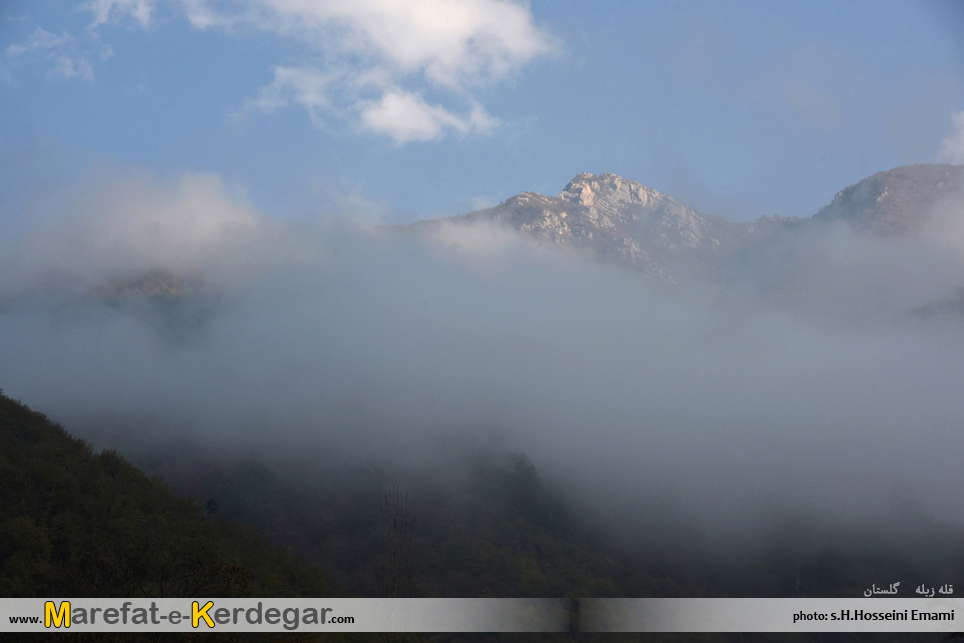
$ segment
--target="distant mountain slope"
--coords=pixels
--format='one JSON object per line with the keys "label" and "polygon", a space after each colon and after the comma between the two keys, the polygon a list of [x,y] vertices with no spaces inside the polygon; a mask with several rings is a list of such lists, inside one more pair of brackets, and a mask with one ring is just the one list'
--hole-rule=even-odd
{"label": "distant mountain slope", "polygon": [[917,234],[925,224],[929,212],[945,197],[964,188],[964,166],[938,165],[914,165],[878,173],[839,192],[830,204],[808,219],[765,217],[750,223],[738,223],[707,214],[655,190],[613,174],[578,174],[557,197],[526,191],[494,207],[454,217],[417,222],[410,227],[417,231],[430,230],[443,223],[468,223],[489,222],[504,225],[535,238],[560,246],[591,249],[599,259],[638,270],[666,282],[674,283],[680,267],[698,265],[705,268],[735,252],[754,245],[757,253],[777,231],[782,242],[795,231],[808,228],[799,224],[843,220],[859,230],[887,236]]}
{"label": "distant mountain slope", "polygon": [[964,165],[929,164],[905,166],[877,173],[838,192],[831,203],[820,210],[813,218],[824,221],[846,221],[858,229],[886,236],[917,234],[926,222],[934,207],[945,197],[964,188]]}
{"label": "distant mountain slope", "polygon": [[301,563],[248,530],[221,519],[205,520],[198,506],[178,496],[109,450],[96,455],[86,443],[73,437],[45,417],[0,393],[0,597],[77,596],[89,597],[240,596],[330,596],[329,587],[318,569]]}

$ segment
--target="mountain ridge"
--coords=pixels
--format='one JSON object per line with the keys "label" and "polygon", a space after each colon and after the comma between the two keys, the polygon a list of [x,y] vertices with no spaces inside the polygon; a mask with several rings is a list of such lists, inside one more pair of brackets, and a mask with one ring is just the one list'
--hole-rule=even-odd
{"label": "mountain ridge", "polygon": [[934,164],[919,164],[899,167],[876,173],[838,192],[830,204],[820,209],[812,218],[827,221],[842,220],[847,221],[859,229],[883,236],[910,235],[919,233],[927,220],[926,214],[943,198],[964,188],[964,165]]}
{"label": "mountain ridge", "polygon": [[736,222],[701,211],[655,189],[611,173],[578,173],[556,197],[526,191],[507,199],[499,205],[455,216],[419,221],[407,227],[415,231],[426,231],[444,223],[466,224],[489,223],[506,226],[535,239],[559,246],[592,250],[600,260],[628,267],[673,285],[681,266],[705,263],[765,241],[776,232],[801,225],[842,222],[861,232],[886,237],[915,235],[923,229],[931,211],[944,197],[964,189],[964,165],[920,164],[899,167],[876,173],[839,191],[830,203],[810,217],[762,217],[750,222]]}

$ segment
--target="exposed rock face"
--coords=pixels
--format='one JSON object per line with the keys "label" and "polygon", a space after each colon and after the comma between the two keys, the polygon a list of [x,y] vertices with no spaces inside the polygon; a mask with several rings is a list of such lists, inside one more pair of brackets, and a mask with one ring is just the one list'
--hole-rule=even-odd
{"label": "exposed rock face", "polygon": [[673,284],[682,269],[718,272],[719,260],[733,256],[736,251],[750,248],[750,256],[767,256],[784,251],[788,240],[798,236],[798,232],[823,222],[845,221],[860,231],[885,235],[914,235],[926,224],[928,214],[945,197],[964,188],[964,166],[938,165],[916,165],[880,172],[839,192],[833,202],[808,219],[765,217],[750,223],[737,223],[706,214],[653,189],[612,174],[578,174],[556,198],[526,191],[497,206],[448,219],[419,222],[412,227],[420,230],[443,221],[456,223],[489,222],[505,225],[533,237],[561,246],[590,249],[602,260],[629,267]]}
{"label": "exposed rock face", "polygon": [[595,175],[584,173],[575,176],[558,198],[585,206],[589,220],[598,228],[617,230],[638,240],[642,233],[649,242],[665,248],[689,247],[694,248],[720,246],[720,241],[714,234],[718,235],[733,225],[726,220],[706,215],[655,190],[612,174]]}
{"label": "exposed rock face", "polygon": [[932,164],[905,166],[877,173],[837,193],[832,202],[817,213],[813,219],[826,221],[841,220],[846,221],[858,229],[886,236],[911,235],[918,233],[927,222],[935,207],[947,196],[964,189],[964,166]]}
{"label": "exposed rock face", "polygon": [[598,175],[583,173],[576,176],[556,198],[526,191],[495,207],[443,220],[419,222],[416,227],[430,226],[439,221],[468,223],[484,221],[506,225],[528,235],[559,245],[593,250],[599,258],[635,269],[671,283],[675,281],[673,266],[697,257],[706,257],[741,246],[771,227],[767,225],[754,227],[705,214],[653,189],[609,173]]}

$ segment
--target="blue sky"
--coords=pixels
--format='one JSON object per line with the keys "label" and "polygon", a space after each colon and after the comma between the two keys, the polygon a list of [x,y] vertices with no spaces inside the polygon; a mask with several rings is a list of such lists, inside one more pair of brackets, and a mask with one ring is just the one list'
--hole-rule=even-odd
{"label": "blue sky", "polygon": [[147,171],[158,177],[213,173],[269,216],[292,219],[352,213],[385,223],[456,214],[499,202],[526,189],[556,195],[577,172],[613,172],[663,191],[712,213],[742,221],[769,214],[808,216],[830,200],[836,191],[874,172],[910,163],[964,162],[964,11],[960,2],[627,2],[386,0],[8,0],[0,6],[0,142],[4,217],[16,217],[18,197],[79,178],[91,167]]}

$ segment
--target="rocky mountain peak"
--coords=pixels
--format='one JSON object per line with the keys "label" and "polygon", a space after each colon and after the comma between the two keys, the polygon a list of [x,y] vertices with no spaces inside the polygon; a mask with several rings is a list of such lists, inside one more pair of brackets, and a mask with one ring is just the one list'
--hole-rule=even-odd
{"label": "rocky mountain peak", "polygon": [[586,206],[588,208],[610,212],[630,204],[637,204],[645,207],[653,201],[660,201],[669,198],[653,189],[611,173],[596,175],[589,173],[579,173],[559,195],[559,198]]}
{"label": "rocky mountain peak", "polygon": [[[484,221],[507,226],[527,235],[556,245],[591,250],[600,258],[647,273],[664,282],[674,282],[669,264],[685,254],[715,252],[722,246],[731,246],[743,227],[720,218],[706,215],[653,189],[610,173],[601,174],[579,173],[558,196],[548,196],[533,192],[523,192],[494,207],[454,217],[452,221],[466,223]],[[418,227],[432,226],[432,222],[421,222]]]}

